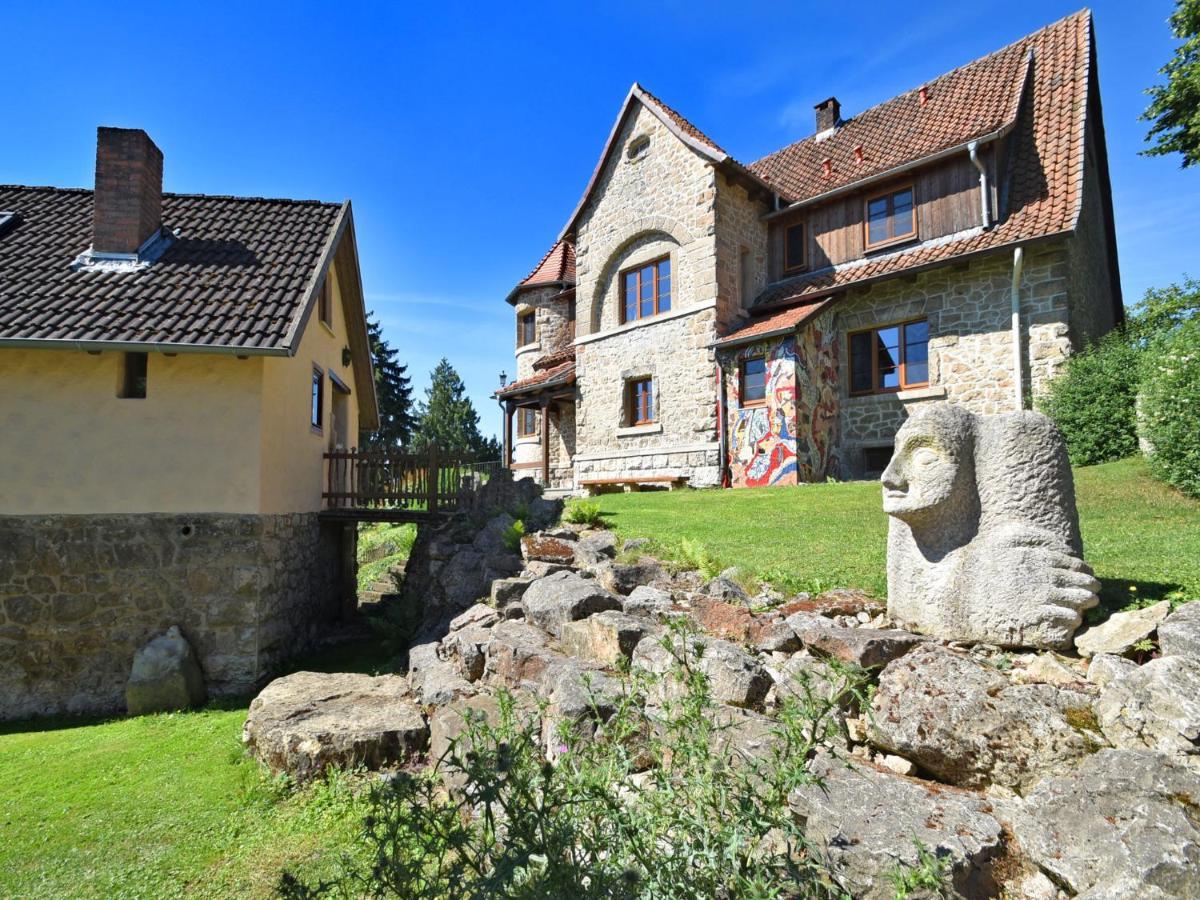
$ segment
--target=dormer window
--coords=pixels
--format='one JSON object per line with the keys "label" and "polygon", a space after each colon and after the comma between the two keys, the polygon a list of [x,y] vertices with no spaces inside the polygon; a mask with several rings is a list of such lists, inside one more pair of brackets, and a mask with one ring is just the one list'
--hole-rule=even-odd
{"label": "dormer window", "polygon": [[866,226],[865,247],[871,249],[915,238],[917,234],[915,216],[914,191],[911,184],[903,188],[891,190],[868,198],[865,203],[865,218]]}
{"label": "dormer window", "polygon": [[518,346],[525,346],[534,343],[536,339],[536,314],[532,311],[518,315]]}
{"label": "dormer window", "polygon": [[621,273],[622,305],[622,324],[669,311],[671,307],[671,268],[669,256],[657,260]]}
{"label": "dormer window", "polygon": [[787,227],[784,234],[784,272],[789,273],[803,269],[806,265],[806,256],[805,227],[804,223],[797,223]]}
{"label": "dormer window", "polygon": [[629,143],[627,147],[626,153],[628,161],[632,162],[643,158],[648,152],[650,141],[649,136],[643,135],[632,139]]}

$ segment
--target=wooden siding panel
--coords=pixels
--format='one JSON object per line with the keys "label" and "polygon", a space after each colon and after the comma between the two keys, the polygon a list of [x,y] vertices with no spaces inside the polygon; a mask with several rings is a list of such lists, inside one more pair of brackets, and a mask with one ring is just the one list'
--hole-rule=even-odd
{"label": "wooden siding panel", "polygon": [[[787,226],[798,221],[808,221],[808,270],[816,270],[862,258],[864,251],[864,199],[887,185],[874,185],[871,189],[784,217],[771,223],[769,239],[769,280],[776,281],[783,277],[783,235]],[[911,181],[897,179],[896,186],[913,183],[920,239],[924,241],[960,232],[981,224],[978,172],[965,154],[910,176]],[[995,157],[989,150],[982,155],[989,172],[994,199],[996,195]]]}

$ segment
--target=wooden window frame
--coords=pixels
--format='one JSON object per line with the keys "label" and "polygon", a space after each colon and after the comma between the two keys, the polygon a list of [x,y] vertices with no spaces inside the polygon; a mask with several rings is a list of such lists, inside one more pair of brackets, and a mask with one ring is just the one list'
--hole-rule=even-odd
{"label": "wooden window frame", "polygon": [[[659,286],[661,279],[659,267],[663,262],[671,263],[670,253],[620,270],[618,275],[620,287],[620,324],[652,318],[661,314]],[[641,315],[641,270],[651,266],[654,267],[653,313],[648,316]],[[638,292],[635,307],[636,315],[632,320],[627,317],[627,297],[626,276],[632,273],[637,273]],[[674,289],[675,267],[671,265],[670,277],[672,281],[672,287],[668,295],[669,301],[673,303]]]}
{"label": "wooden window frame", "polygon": [[[915,188],[915,182],[909,182],[875,192],[864,198],[863,205],[863,234],[864,250],[869,251],[918,240],[919,235],[917,194]],[[910,233],[898,236],[893,235],[876,242],[870,241],[870,222],[869,209],[872,202],[882,198],[887,198],[889,211],[888,215],[889,231],[894,217],[894,195],[908,190],[912,196],[912,229]]]}
{"label": "wooden window frame", "polygon": [[330,282],[330,277],[327,273],[323,280],[318,297],[318,313],[319,319],[324,325],[332,330],[333,324],[333,317],[332,310],[333,304],[331,287]]}
{"label": "wooden window frame", "polygon": [[[517,437],[524,438],[535,436],[539,433],[539,426],[540,424],[538,420],[539,410],[531,407],[518,407],[516,411],[517,417]],[[533,412],[531,430],[525,430],[525,414],[529,412]]]}
{"label": "wooden window frame", "polygon": [[[788,275],[803,271],[807,268],[807,250],[808,242],[807,221],[792,223],[783,227],[782,243],[783,273]],[[802,258],[798,263],[791,260],[788,254],[788,232],[793,228],[803,228]]]}
{"label": "wooden window frame", "polygon": [[[536,311],[530,311],[518,314],[517,325],[517,344],[518,348],[528,346],[538,341],[537,328]],[[525,325],[526,321],[533,322],[530,331],[532,336],[527,342],[525,339]]]}
{"label": "wooden window frame", "polygon": [[[629,427],[635,427],[656,424],[658,420],[658,414],[656,393],[654,387],[654,380],[652,376],[644,376],[628,379],[625,384],[627,421]],[[636,386],[648,383],[651,412],[651,417],[642,419],[639,407],[639,394]]]}
{"label": "wooden window frame", "polygon": [[[896,393],[907,390],[929,387],[929,379],[919,382],[908,382],[906,372],[907,365],[906,354],[907,350],[906,331],[907,326],[919,323],[928,323],[928,317],[917,318],[894,321],[855,330],[847,333],[847,388],[850,396],[867,396]],[[866,333],[874,334],[878,331],[894,327],[899,328],[899,350],[901,359],[898,365],[899,386],[886,388],[879,387],[878,353],[873,341],[871,356],[872,387],[868,390],[853,390],[854,358],[852,352],[854,336]],[[927,358],[926,362],[928,368],[928,334],[927,337]]]}
{"label": "wooden window frame", "polygon": [[[753,408],[767,405],[766,385],[768,380],[768,359],[766,353],[758,353],[744,358],[739,361],[738,401],[741,408]],[[757,400],[745,400],[746,364],[754,360],[762,360],[764,364],[764,394],[762,398]]]}
{"label": "wooden window frame", "polygon": [[[319,434],[323,433],[325,389],[325,373],[322,367],[314,363],[312,367],[310,386],[310,427],[313,432]],[[315,403],[312,394],[314,387],[316,392]]]}

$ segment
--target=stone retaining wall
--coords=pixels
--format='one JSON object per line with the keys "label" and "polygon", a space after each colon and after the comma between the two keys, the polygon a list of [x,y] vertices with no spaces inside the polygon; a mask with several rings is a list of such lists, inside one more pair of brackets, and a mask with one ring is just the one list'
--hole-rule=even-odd
{"label": "stone retaining wall", "polygon": [[315,513],[278,515],[164,514],[0,516],[0,720],[45,714],[118,712],[124,710],[124,691],[134,652],[155,635],[176,623],[197,652],[211,695],[234,695],[252,690],[277,673],[285,660],[308,645],[320,627],[338,615],[343,591],[343,526],[319,521]]}

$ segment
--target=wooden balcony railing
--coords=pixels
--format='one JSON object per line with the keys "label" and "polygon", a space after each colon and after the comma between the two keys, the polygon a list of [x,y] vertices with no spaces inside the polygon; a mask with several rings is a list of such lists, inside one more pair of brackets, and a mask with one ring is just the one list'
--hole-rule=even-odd
{"label": "wooden balcony railing", "polygon": [[389,450],[351,449],[326,452],[326,485],[322,495],[324,507],[331,510],[401,510],[430,514],[452,511],[500,468],[500,461],[477,462],[461,455],[439,453],[435,448],[427,452],[412,453]]}

